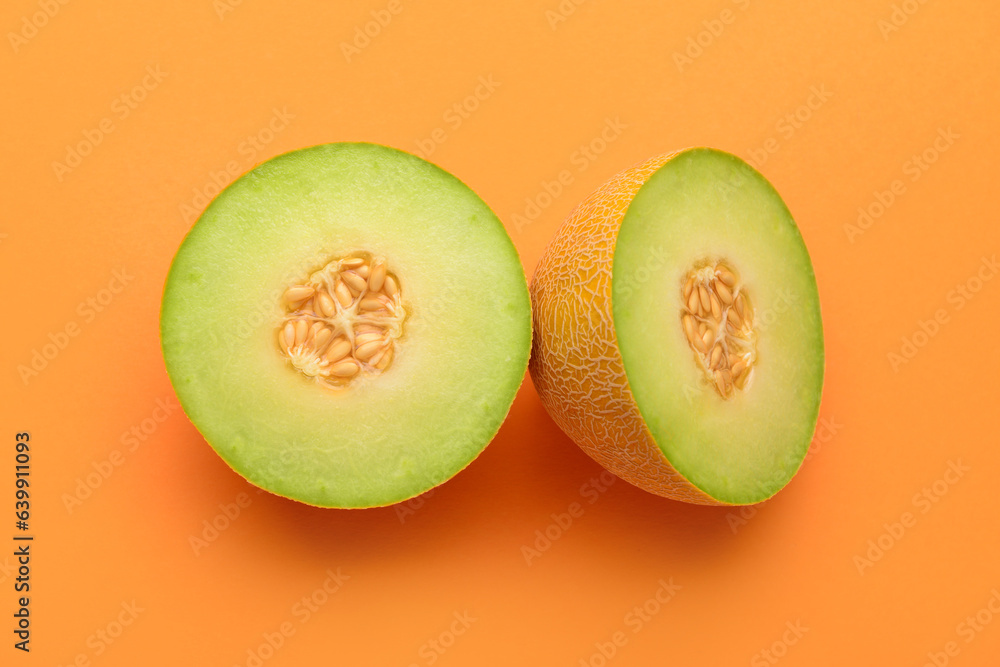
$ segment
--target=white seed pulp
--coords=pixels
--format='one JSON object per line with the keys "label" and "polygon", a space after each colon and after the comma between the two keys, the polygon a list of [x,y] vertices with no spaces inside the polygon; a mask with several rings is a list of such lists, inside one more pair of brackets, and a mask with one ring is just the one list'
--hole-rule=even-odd
{"label": "white seed pulp", "polygon": [[748,387],[756,360],[756,336],[754,312],[745,288],[735,271],[725,262],[705,260],[696,264],[688,273],[682,287],[682,302],[681,325],[698,365],[702,369],[705,379],[724,400],[733,397],[735,391],[743,391]]}
{"label": "white seed pulp", "polygon": [[313,274],[303,283],[290,286],[282,298],[287,313],[277,331],[278,348],[291,366],[308,378],[334,388],[346,387],[356,377],[384,373],[391,364],[406,316],[398,277],[388,272],[385,258],[357,252],[331,262]]}

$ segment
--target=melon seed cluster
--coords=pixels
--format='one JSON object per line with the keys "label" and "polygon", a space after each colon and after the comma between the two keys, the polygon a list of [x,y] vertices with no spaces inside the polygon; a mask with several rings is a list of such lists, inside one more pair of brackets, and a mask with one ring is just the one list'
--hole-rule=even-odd
{"label": "melon seed cluster", "polygon": [[756,356],[754,321],[754,314],[744,288],[731,268],[722,262],[691,269],[683,286],[682,328],[706,378],[724,399],[732,398],[734,389],[743,390],[751,375]]}
{"label": "melon seed cluster", "polygon": [[283,295],[286,315],[277,333],[279,348],[291,365],[304,375],[333,387],[343,387],[360,374],[376,374],[385,371],[392,361],[396,340],[401,335],[405,312],[401,304],[401,294],[398,279],[387,271],[384,257],[350,256],[331,262],[310,276],[306,283],[290,286]]}

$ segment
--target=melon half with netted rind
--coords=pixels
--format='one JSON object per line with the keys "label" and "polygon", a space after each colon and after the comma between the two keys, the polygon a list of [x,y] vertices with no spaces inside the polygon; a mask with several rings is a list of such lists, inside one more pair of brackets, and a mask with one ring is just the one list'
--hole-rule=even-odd
{"label": "melon half with netted rind", "polygon": [[472,190],[442,169],[405,152],[369,144],[328,144],[292,152],[263,163],[234,182],[211,203],[186,237],[171,266],[162,301],[161,338],[167,370],[184,410],[209,443],[231,467],[257,486],[306,503],[329,507],[372,507],[404,500],[444,482],[470,463],[496,434],[525,375],[531,340],[530,304],[524,272],[513,244],[496,216]]}
{"label": "melon half with netted rind", "polygon": [[573,211],[545,251],[531,281],[535,339],[530,367],[533,381],[551,417],[589,455],[613,473],[653,493],[697,504],[732,505],[756,503],[773,495],[791,479],[805,456],[817,419],[824,373],[824,347],[818,293],[810,258],[796,224],[776,191],[758,172],[735,156],[714,149],[697,148],[654,157],[617,174]]}

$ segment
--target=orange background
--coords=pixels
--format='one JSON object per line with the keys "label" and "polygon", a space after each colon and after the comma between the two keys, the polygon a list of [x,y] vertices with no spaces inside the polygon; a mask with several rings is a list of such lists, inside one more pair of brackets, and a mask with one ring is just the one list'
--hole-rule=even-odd
{"label": "orange background", "polygon": [[[824,2],[738,0],[591,2],[543,0],[509,3],[461,3],[436,0],[352,3],[224,1],[161,3],[10,0],[0,10],[4,148],[0,256],[4,303],[2,468],[0,586],[4,664],[92,665],[552,665],[921,664],[992,665],[1000,654],[999,612],[998,519],[996,418],[1000,282],[984,262],[1000,248],[996,199],[1000,5],[973,0]],[[821,417],[830,426],[793,483],[755,512],[689,506],[650,495],[620,482],[595,493],[600,469],[553,426],[527,379],[497,440],[469,468],[428,496],[404,506],[362,511],[321,510],[255,491],[214,454],[174,405],[158,344],[158,305],[168,265],[206,191],[276,154],[317,143],[363,139],[414,151],[440,127],[430,159],[467,181],[504,220],[530,274],[546,242],[573,206],[612,174],[654,153],[706,144],[752,159],[785,197],[814,259],[825,319],[827,374]],[[32,442],[32,652],[13,650],[13,434],[24,429]],[[564,529],[553,522],[574,503],[583,511]],[[666,603],[655,599],[661,580],[680,587]],[[87,154],[66,171],[67,151],[80,143]],[[565,169],[568,185],[547,200],[544,193]],[[599,139],[608,120],[625,125],[616,135]],[[325,579],[340,570],[339,590],[324,592]],[[874,217],[858,235],[859,206]],[[911,160],[927,150],[926,170]]]}

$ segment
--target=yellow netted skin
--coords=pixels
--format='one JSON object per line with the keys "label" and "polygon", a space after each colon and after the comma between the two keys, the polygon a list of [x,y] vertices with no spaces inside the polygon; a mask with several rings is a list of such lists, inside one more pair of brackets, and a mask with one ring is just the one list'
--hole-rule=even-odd
{"label": "yellow netted skin", "polygon": [[529,369],[535,386],[548,412],[563,431],[594,460],[619,477],[651,493],[686,502],[707,505],[727,505],[702,492],[673,467],[656,444],[644,422],[630,390],[617,343],[612,314],[612,263],[616,240],[624,214],[638,190],[653,173],[678,153],[668,153],[651,158],[619,173],[581,203],[569,216],[543,253],[530,284],[535,336]]}

